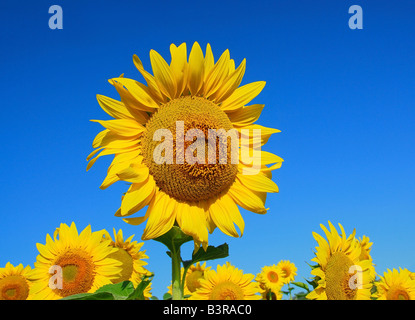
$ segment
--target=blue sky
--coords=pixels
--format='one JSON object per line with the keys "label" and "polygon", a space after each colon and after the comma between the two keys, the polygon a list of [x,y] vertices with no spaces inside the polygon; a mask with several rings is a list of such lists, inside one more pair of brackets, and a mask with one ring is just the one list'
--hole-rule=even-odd
{"label": "blue sky", "polygon": [[[228,261],[249,273],[258,273],[262,266],[289,259],[298,266],[298,281],[310,276],[308,265],[316,245],[311,231],[322,232],[319,223],[342,223],[349,234],[355,227],[358,236],[368,235],[373,243],[372,255],[378,272],[383,273],[388,268],[406,267],[415,272],[415,165],[415,110],[415,63],[413,57],[415,50],[415,3],[407,0],[392,3],[388,1],[254,1],[218,1],[200,2],[168,1],[141,2],[133,1],[52,1],[3,1],[0,5],[0,58],[2,103],[0,134],[3,140],[0,162],[1,174],[0,267],[8,262],[33,266],[37,253],[36,242],[45,243],[45,236],[61,224],[75,221],[80,231],[90,223],[93,230],[122,228],[125,235],[135,234],[138,241],[145,226],[132,227],[112,215],[119,207],[121,194],[127,190],[122,181],[103,191],[99,188],[112,157],[101,158],[90,171],[86,172],[86,157],[92,150],[92,140],[101,128],[89,119],[109,119],[96,102],[96,93],[117,98],[116,91],[106,80],[121,75],[142,80],[131,59],[136,53],[149,71],[149,51],[153,48],[169,60],[169,44],[198,41],[204,49],[209,42],[216,58],[227,48],[238,65],[246,57],[247,67],[243,83],[263,80],[267,82],[263,92],[253,101],[266,104],[258,124],[279,128],[282,132],[273,136],[264,149],[285,158],[283,166],[272,175],[280,188],[280,193],[268,196],[269,213],[263,216],[242,210],[246,225],[244,236],[236,240],[216,231],[210,237],[210,244],[217,245],[227,242],[230,246],[230,257],[207,264],[215,267]],[[148,268],[155,273],[152,294],[161,297],[170,281],[170,263],[164,247],[155,241],[146,241],[144,246],[150,258]],[[63,10],[63,30],[48,29],[49,7],[54,4],[61,5]],[[350,30],[348,8],[355,4],[363,6],[363,30]],[[190,257],[191,245],[184,247],[185,258]]]}

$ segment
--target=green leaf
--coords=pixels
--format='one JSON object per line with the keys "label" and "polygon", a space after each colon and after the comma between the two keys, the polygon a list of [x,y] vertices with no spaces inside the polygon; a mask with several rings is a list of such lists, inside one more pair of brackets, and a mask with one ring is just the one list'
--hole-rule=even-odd
{"label": "green leaf", "polygon": [[190,236],[186,235],[178,226],[173,226],[168,232],[159,237],[154,239],[155,240],[162,243],[168,247],[170,251],[174,251],[178,248],[183,244],[192,240],[194,239]]}
{"label": "green leaf", "polygon": [[169,293],[165,293],[163,296],[163,300],[172,300],[172,295]]}
{"label": "green leaf", "polygon": [[307,284],[300,282],[292,282],[290,283],[296,286],[306,290],[308,292],[309,292],[309,288]]}
{"label": "green leaf", "polygon": [[134,291],[135,290],[133,285],[132,282],[128,281],[124,281],[119,283],[105,285],[97,290],[95,293],[109,293],[113,295],[115,301],[116,300],[126,300]]}
{"label": "green leaf", "polygon": [[[105,285],[100,288],[93,293],[83,293],[70,296],[66,297],[60,300],[129,300],[132,298],[138,289],[138,293],[141,293],[149,283],[145,284],[140,283],[135,290],[133,284],[129,281],[124,281],[119,283]],[[144,286],[144,289],[141,287]]]}
{"label": "green leaf", "polygon": [[296,294],[295,293],[293,300],[309,300],[306,297],[308,293],[304,292],[300,292]]}
{"label": "green leaf", "polygon": [[202,250],[204,249],[199,249],[196,253],[192,255],[192,259],[191,260],[183,261],[183,266],[186,270],[189,266],[198,262],[218,259],[228,257],[229,255],[229,249],[228,244],[225,243],[221,245],[216,247],[212,246],[208,246],[206,251]]}
{"label": "green leaf", "polygon": [[147,286],[150,284],[153,277],[153,275],[149,276],[145,276],[143,277],[141,282],[139,283],[135,289],[126,299],[127,300],[145,300],[144,292]]}
{"label": "green leaf", "polygon": [[82,293],[69,296],[65,297],[59,300],[115,300],[113,295],[111,293],[105,292],[102,292],[98,293]]}

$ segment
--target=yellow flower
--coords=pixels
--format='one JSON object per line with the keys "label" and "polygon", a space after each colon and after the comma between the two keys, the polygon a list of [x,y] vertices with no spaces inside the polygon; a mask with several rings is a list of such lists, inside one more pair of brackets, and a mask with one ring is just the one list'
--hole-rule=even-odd
{"label": "yellow flower", "polygon": [[25,269],[22,264],[14,267],[9,261],[4,268],[0,268],[0,300],[24,300],[28,299],[29,295],[30,288],[32,284],[33,279],[31,273],[31,267],[26,265]]}
{"label": "yellow flower", "polygon": [[[150,276],[152,273],[143,267],[148,264],[142,259],[149,259],[145,252],[140,250],[144,243],[137,243],[137,241],[132,241],[134,235],[124,240],[122,229],[117,232],[114,228],[113,232],[114,234],[114,239],[112,239],[109,233],[104,229],[104,234],[103,241],[110,240],[110,245],[118,250],[108,255],[108,258],[111,258],[121,262],[121,272],[118,277],[111,280],[112,283],[118,283],[124,281],[131,281],[136,288],[138,286],[144,276]],[[146,288],[143,295],[148,299],[152,297],[151,290],[151,282]]]}
{"label": "yellow flower", "polygon": [[204,278],[199,280],[201,286],[191,295],[190,300],[258,300],[262,297],[259,295],[260,289],[257,283],[253,281],[255,275],[249,274],[244,274],[243,271],[236,268],[228,262],[222,266],[218,265],[217,270],[205,270]]}
{"label": "yellow flower", "polygon": [[270,266],[265,266],[262,268],[260,273],[258,273],[255,280],[259,283],[260,287],[265,294],[272,290],[273,294],[280,292],[281,288],[285,284],[284,275],[280,268],[274,265]]}
{"label": "yellow flower", "polygon": [[370,299],[372,283],[374,276],[371,272],[371,268],[372,264],[371,260],[360,260],[361,248],[358,241],[355,237],[355,231],[347,238],[343,227],[339,224],[342,234],[338,234],[336,229],[329,220],[330,232],[325,226],[320,225],[324,231],[328,241],[318,234],[313,231],[313,235],[318,244],[316,255],[312,260],[318,264],[310,273],[315,276],[318,285],[312,292],[307,295],[307,299],[330,300],[365,300]]}
{"label": "yellow flower", "polygon": [[79,293],[92,293],[104,285],[112,283],[112,280],[118,278],[121,271],[121,263],[114,259],[109,258],[109,255],[117,251],[117,249],[109,245],[111,240],[102,241],[103,231],[97,232],[91,232],[91,227],[87,226],[79,235],[75,223],[71,223],[71,227],[65,224],[61,224],[53,239],[47,233],[45,245],[37,243],[37,248],[39,252],[33,273],[34,282],[31,288],[31,297],[36,300],[53,300]]}
{"label": "yellow flower", "polygon": [[376,283],[377,291],[375,297],[379,300],[415,300],[415,280],[411,276],[411,272],[406,269],[399,268],[399,271],[395,269],[391,270],[388,269],[383,276],[384,277],[380,276],[380,281]]}
{"label": "yellow flower", "polygon": [[263,289],[261,288],[260,294],[261,293],[262,300],[282,300],[283,296],[283,293],[280,288],[279,290]]}
{"label": "yellow flower", "polygon": [[362,260],[369,260],[371,261],[370,272],[373,277],[377,276],[376,275],[375,266],[373,263],[373,260],[370,253],[373,243],[371,242],[370,241],[369,237],[365,236],[364,235],[361,239],[359,238],[357,245],[361,247],[361,253],[359,259]]}
{"label": "yellow flower", "polygon": [[[206,262],[201,265],[198,261],[196,265],[194,265],[190,266],[186,273],[185,282],[184,281],[183,291],[183,295],[186,296],[191,296],[193,292],[194,292],[201,286],[200,284],[200,280],[204,278],[204,275],[207,270],[210,270],[210,267],[206,267]],[[172,294],[172,286],[171,284],[168,288],[168,293]],[[183,277],[184,269],[185,268],[181,268],[181,277]]]}
{"label": "yellow flower", "polygon": [[[280,131],[255,124],[264,106],[257,104],[246,105],[263,90],[265,82],[259,81],[240,86],[245,70],[245,59],[236,69],[227,49],[215,63],[211,48],[208,43],[205,56],[199,44],[195,42],[187,58],[187,44],[169,46],[172,58],[170,65],[154,50],[150,50],[150,59],[153,71],[153,76],[143,68],[143,64],[136,55],[133,59],[135,65],[146,81],[146,85],[122,76],[109,80],[120,96],[120,101],[100,95],[96,96],[100,105],[114,120],[98,121],[105,129],[97,135],[93,142],[94,151],[87,157],[88,163],[87,170],[103,155],[115,155],[101,186],[102,190],[119,180],[131,183],[116,214],[132,225],[136,225],[147,222],[141,239],[146,240],[158,237],[170,230],[176,222],[186,235],[193,236],[197,250],[201,243],[206,250],[208,243],[208,232],[212,233],[216,227],[229,236],[237,237],[244,232],[244,221],[237,206],[261,214],[266,213],[265,200],[268,192],[278,192],[278,187],[271,179],[271,171],[280,167],[283,159],[269,152],[254,150],[253,141],[263,146],[272,134]],[[138,217],[128,217],[147,206],[145,215]],[[230,135],[222,139],[220,129]],[[259,137],[253,136],[258,128]],[[232,143],[225,145],[222,140]]]}
{"label": "yellow flower", "polygon": [[295,277],[297,274],[297,269],[294,263],[291,262],[287,260],[281,260],[277,265],[277,267],[281,272],[283,276],[283,279],[284,283],[288,283],[292,281],[294,281]]}

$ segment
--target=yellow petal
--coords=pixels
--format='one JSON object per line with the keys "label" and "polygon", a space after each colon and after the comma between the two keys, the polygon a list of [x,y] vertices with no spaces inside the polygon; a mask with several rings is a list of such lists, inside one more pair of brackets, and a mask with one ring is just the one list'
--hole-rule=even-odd
{"label": "yellow petal", "polygon": [[149,175],[149,171],[148,167],[144,166],[138,166],[133,164],[118,173],[117,174],[120,180],[121,180],[133,183],[140,183],[147,179],[148,175]]}
{"label": "yellow petal", "polygon": [[219,198],[210,201],[209,214],[211,218],[215,224],[221,231],[227,235],[234,237],[239,237],[238,233],[235,228],[230,211],[235,208],[229,206],[229,202],[223,200],[223,197],[217,197]]}
{"label": "yellow petal", "polygon": [[150,73],[145,70],[141,61],[136,54],[133,57],[133,61],[135,65],[138,70],[143,76],[147,83],[149,90],[150,95],[152,96],[155,101],[160,102],[166,102],[165,98],[160,91],[154,78]]}
{"label": "yellow petal", "polygon": [[217,91],[224,81],[228,75],[229,69],[228,65],[229,57],[229,50],[225,50],[219,59],[210,72],[207,78],[205,83],[204,90],[205,96],[210,97],[213,93]]}
{"label": "yellow petal", "polygon": [[255,105],[250,105],[239,109],[234,112],[230,113],[228,113],[228,116],[233,125],[238,127],[242,127],[250,125],[257,121],[260,116],[264,106],[263,104],[253,104]]}
{"label": "yellow petal", "polygon": [[265,207],[265,203],[266,193],[262,193],[250,190],[237,180],[233,184],[229,190],[229,194],[235,202],[236,204],[245,209],[260,214],[264,214],[268,211]]}
{"label": "yellow petal", "polygon": [[204,77],[204,60],[203,53],[201,49],[199,44],[195,41],[191,50],[189,58],[188,79],[188,87],[192,95],[196,95],[199,91],[202,86]]}
{"label": "yellow petal", "polygon": [[265,85],[265,81],[260,81],[256,82],[250,83],[241,87],[237,88],[229,98],[222,102],[221,107],[222,111],[231,111],[236,110],[242,107],[248,103],[253,99],[261,92]]}
{"label": "yellow petal", "polygon": [[114,120],[89,120],[92,122],[96,122],[100,124],[105,128],[110,130],[122,136],[137,136],[142,133],[145,129],[145,128],[136,121],[132,119],[118,119]]}
{"label": "yellow petal", "polygon": [[104,111],[108,114],[114,118],[119,119],[136,119],[140,124],[144,124],[148,121],[149,117],[146,113],[138,110],[133,109],[131,110],[123,103],[114,99],[101,95],[97,95],[97,99],[99,104]]}
{"label": "yellow petal", "polygon": [[162,56],[154,50],[150,50],[150,58],[155,80],[161,92],[171,99],[175,99],[176,89],[176,83],[173,75],[171,70],[169,66]]}
{"label": "yellow petal", "polygon": [[208,232],[206,224],[206,216],[204,208],[200,206],[194,204],[190,204],[185,202],[178,202],[175,210],[176,214],[176,218],[177,222],[184,233],[193,237],[195,241],[199,242],[203,244],[208,244]]}
{"label": "yellow petal", "polygon": [[235,127],[235,128],[240,134],[240,138],[241,143],[246,143],[244,142],[249,141],[250,146],[253,146],[254,138],[256,134],[256,132],[259,132],[260,136],[260,142],[261,146],[262,146],[267,143],[272,134],[281,132],[280,130],[266,127],[255,124],[254,124],[242,127]]}
{"label": "yellow petal", "polygon": [[204,63],[204,80],[205,82],[207,78],[210,73],[210,72],[214,65],[214,58],[212,50],[210,45],[208,42],[206,49],[206,53]]}
{"label": "yellow petal", "polygon": [[246,60],[245,58],[237,69],[229,72],[229,76],[225,79],[223,83],[220,87],[218,91],[214,94],[214,99],[216,103],[219,103],[225,100],[234,93],[234,92],[239,86],[242,81],[243,77],[245,73],[246,65]]}
{"label": "yellow petal", "polygon": [[262,192],[268,192],[272,193],[274,192],[278,192],[278,186],[272,180],[261,174],[253,175],[248,175],[238,174],[237,177],[241,182],[244,185],[248,188],[255,191]]}
{"label": "yellow petal", "polygon": [[167,232],[172,228],[175,221],[175,208],[176,200],[173,199],[168,195],[163,192],[158,192],[155,198],[148,208],[149,214],[146,226],[143,232],[142,240],[147,240],[159,237],[160,236]]}
{"label": "yellow petal", "polygon": [[184,90],[187,83],[187,51],[186,42],[177,47],[173,43],[170,47],[171,54],[172,58],[170,66],[173,75],[175,79],[177,85],[177,89],[175,95],[177,98],[181,95]]}
{"label": "yellow petal", "polygon": [[122,200],[121,209],[121,215],[123,216],[130,215],[138,211],[146,205],[147,198],[152,197],[155,188],[155,184],[154,180],[150,174],[144,182],[132,184]]}
{"label": "yellow petal", "polygon": [[117,78],[110,79],[110,83],[114,85],[119,93],[123,102],[124,102],[131,107],[139,110],[148,112],[152,112],[159,107],[158,103],[153,100],[146,87],[135,80],[121,77]]}

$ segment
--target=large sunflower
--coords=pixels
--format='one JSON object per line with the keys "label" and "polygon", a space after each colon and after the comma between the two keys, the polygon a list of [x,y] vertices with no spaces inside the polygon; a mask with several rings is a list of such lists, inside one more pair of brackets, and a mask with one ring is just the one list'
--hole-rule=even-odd
{"label": "large sunflower", "polygon": [[[225,234],[235,237],[239,236],[235,224],[243,235],[244,221],[237,206],[261,214],[266,213],[265,200],[268,192],[278,192],[278,187],[271,179],[271,171],[280,167],[283,160],[274,154],[258,150],[258,146],[264,145],[272,134],[280,131],[255,124],[264,106],[257,104],[246,105],[263,90],[265,82],[261,81],[240,86],[245,70],[245,59],[237,68],[227,49],[215,63],[211,47],[207,45],[205,55],[196,41],[188,58],[186,44],[170,45],[171,59],[170,65],[154,50],[149,51],[153,75],[145,70],[139,58],[134,55],[134,64],[145,79],[146,85],[123,76],[109,80],[120,96],[120,101],[101,95],[96,96],[102,109],[115,119],[105,121],[97,120],[105,129],[97,135],[93,142],[94,151],[88,156],[87,171],[100,156],[113,154],[114,158],[108,170],[107,175],[101,186],[103,190],[116,181],[123,180],[131,183],[116,214],[130,224],[137,225],[147,221],[142,237],[143,241],[165,234],[176,222],[186,234],[192,236],[198,248],[201,243],[205,249],[208,243],[208,232],[212,233],[217,226]],[[142,217],[128,217],[148,205],[147,211]],[[225,132],[230,136],[212,136],[208,143],[202,138],[208,138],[212,132]],[[225,146],[221,141],[229,142]]]}
{"label": "large sunflower", "polygon": [[102,241],[103,235],[103,231],[95,232],[91,232],[91,227],[87,226],[79,235],[75,223],[71,223],[71,227],[65,224],[61,224],[53,239],[47,233],[45,245],[37,243],[37,248],[39,252],[33,273],[34,282],[31,288],[31,298],[38,300],[53,300],[79,293],[95,292],[99,288],[107,284],[111,284],[113,279],[118,278],[121,271],[121,263],[114,259],[109,258],[109,255],[117,251],[117,249],[110,245],[110,240]]}
{"label": "large sunflower", "polygon": [[23,267],[22,263],[15,267],[14,267],[9,261],[4,268],[0,268],[0,300],[24,300],[28,299],[31,285],[33,280],[32,278],[31,271],[32,270],[30,266]]}
{"label": "large sunflower", "polygon": [[204,278],[199,280],[200,285],[189,299],[192,300],[258,300],[262,297],[258,294],[260,290],[258,283],[254,282],[254,274],[244,274],[243,271],[238,269],[228,262],[222,266],[218,265],[217,270],[206,270],[204,274]]}
{"label": "large sunflower", "polygon": [[415,279],[413,279],[409,270],[405,269],[399,268],[399,272],[397,269],[389,270],[389,269],[384,273],[383,277],[380,275],[380,281],[376,283],[377,293],[376,291],[375,297],[379,300],[415,300]]}
{"label": "large sunflower", "polygon": [[347,238],[343,226],[339,224],[342,234],[340,236],[335,228],[329,220],[330,232],[324,225],[320,225],[324,231],[328,241],[318,234],[313,231],[313,235],[318,244],[316,248],[316,257],[311,260],[317,263],[317,264],[310,273],[316,277],[315,279],[318,285],[312,292],[307,295],[307,299],[330,300],[366,300],[370,299],[372,284],[375,275],[371,273],[372,262],[369,259],[361,260],[361,247],[358,240],[355,237],[355,231]]}
{"label": "large sunflower", "polygon": [[[134,234],[125,240],[121,228],[117,233],[115,229],[113,231],[114,239],[105,229],[103,241],[110,240],[110,245],[117,249],[115,252],[111,253],[108,257],[119,261],[122,263],[121,268],[121,272],[118,277],[111,280],[112,283],[118,283],[124,281],[131,281],[136,288],[145,276],[149,276],[153,274],[144,267],[148,263],[143,260],[149,257],[145,254],[146,250],[140,250],[144,243],[138,243],[137,241],[133,241]],[[145,297],[148,299],[152,297],[151,290],[151,282],[146,288],[144,292]]]}

